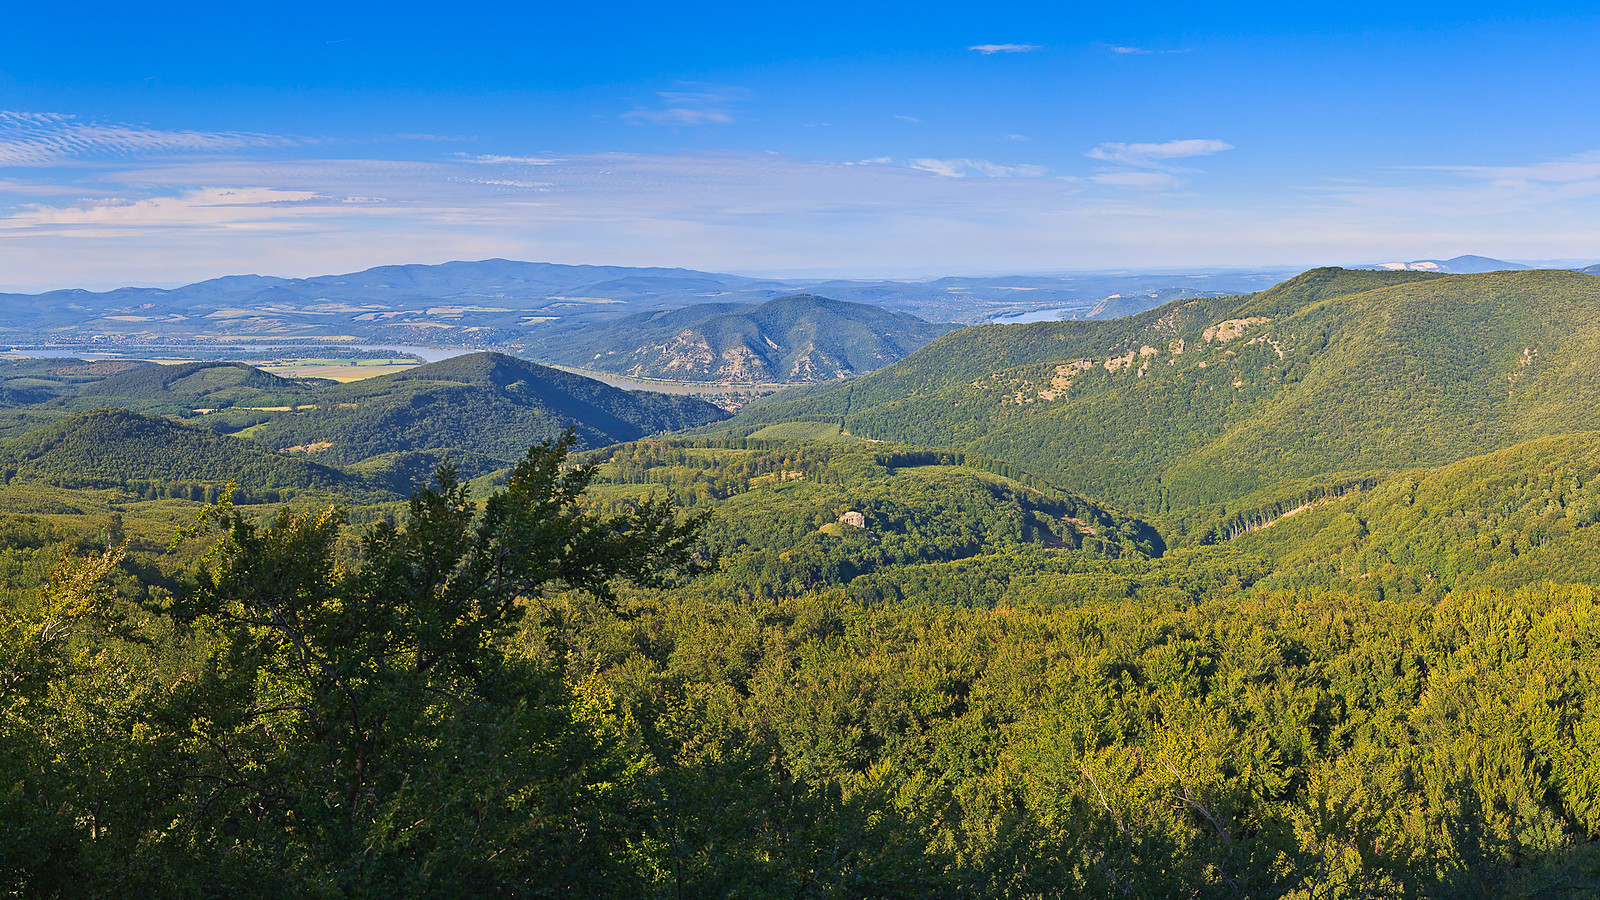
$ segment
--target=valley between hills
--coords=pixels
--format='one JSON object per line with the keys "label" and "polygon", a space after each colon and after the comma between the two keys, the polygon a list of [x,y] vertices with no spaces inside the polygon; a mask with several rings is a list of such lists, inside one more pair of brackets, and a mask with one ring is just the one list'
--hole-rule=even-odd
{"label": "valley between hills", "polygon": [[[0,822],[0,882],[31,896],[396,896],[444,894],[683,897],[1591,897],[1600,877],[1600,274],[1575,271],[1310,270],[1272,284],[1159,287],[1127,316],[959,325],[947,284],[872,298],[680,270],[583,271],[491,261],[495,290],[428,291],[449,273],[408,266],[403,298],[388,272],[310,283],[243,277],[152,294],[123,294],[82,346],[182,347],[188,362],[37,356],[0,359]],[[371,347],[421,344],[439,310],[456,310],[459,355],[427,363]],[[264,329],[350,381],[251,366]],[[77,317],[85,292],[63,292],[7,340]],[[620,389],[571,370],[706,387],[702,394]],[[195,315],[223,291],[243,313]],[[338,313],[339,327],[286,325]]]}

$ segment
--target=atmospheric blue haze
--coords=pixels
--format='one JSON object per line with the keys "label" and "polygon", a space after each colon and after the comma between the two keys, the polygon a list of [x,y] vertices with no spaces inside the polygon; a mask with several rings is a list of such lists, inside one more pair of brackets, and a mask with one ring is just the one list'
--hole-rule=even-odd
{"label": "atmospheric blue haze", "polygon": [[1511,259],[1600,258],[1600,63],[1600,14],[1578,4],[1342,4],[1337,9],[1203,4],[640,4],[395,4],[18,4],[7,12],[0,95],[0,287],[176,283],[240,271],[299,276],[394,263],[501,257],[575,263],[678,266],[756,274],[914,276],[1169,267],[1303,265],[1480,255]]}

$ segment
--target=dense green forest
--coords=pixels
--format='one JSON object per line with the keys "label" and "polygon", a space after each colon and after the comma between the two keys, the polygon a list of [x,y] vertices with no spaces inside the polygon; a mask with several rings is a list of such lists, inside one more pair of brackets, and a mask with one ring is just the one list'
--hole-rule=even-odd
{"label": "dense green forest", "polygon": [[[338,509],[301,508],[259,521],[213,506],[166,552],[128,553],[35,516],[3,520],[7,670],[0,702],[5,784],[0,878],[27,896],[127,895],[910,896],[1587,897],[1600,882],[1599,602],[1592,569],[1568,570],[1566,553],[1512,554],[1537,505],[1545,533],[1584,540],[1595,436],[1537,441],[1435,470],[1390,476],[1207,547],[1167,550],[1149,524],[1048,484],[1011,479],[1000,461],[875,444],[652,441],[597,452],[592,470],[561,466],[562,446],[541,448],[478,502],[451,479],[417,495],[397,521],[351,529]],[[1483,579],[1419,561],[1434,544],[1477,548]],[[1369,523],[1359,536],[1338,530],[1346,513]]]}
{"label": "dense green forest", "polygon": [[258,489],[357,487],[356,480],[340,470],[268,451],[255,445],[200,428],[117,409],[99,409],[71,416],[29,432],[0,448],[0,475],[8,485],[15,479],[46,482],[61,487],[98,487],[123,486],[142,494],[146,490],[181,483],[186,497],[190,487],[208,486],[214,499],[216,488],[234,482]]}
{"label": "dense green forest", "polygon": [[107,378],[150,365],[140,361],[109,360],[89,361],[74,359],[46,359],[20,358],[16,359],[0,359],[0,408],[13,408],[39,405],[75,393]]}
{"label": "dense green forest", "polygon": [[831,416],[854,435],[967,450],[998,457],[1117,505],[1152,515],[1279,490],[1288,482],[1330,474],[1436,465],[1532,437],[1600,427],[1600,376],[1583,362],[1600,352],[1600,336],[1592,312],[1600,302],[1600,278],[1573,272],[1533,271],[1460,276],[1316,269],[1257,295],[1180,302],[1122,320],[974,327],[952,333],[887,370],[844,384],[767,398],[718,428],[737,435],[798,417]]}
{"label": "dense green forest", "polygon": [[[488,354],[341,387],[306,385],[318,410],[278,411],[234,436],[164,419],[48,401],[32,415],[58,417],[6,443],[0,499],[0,884],[13,896],[964,898],[1588,898],[1600,893],[1600,430],[1589,403],[1592,277],[1543,272],[1460,276],[1318,270],[1255,296],[1188,301],[1123,321],[964,328],[875,376],[778,397],[708,429],[625,442],[577,431],[514,454],[506,446],[534,428],[507,411],[536,367]],[[295,422],[341,429],[354,465],[341,470],[262,448],[263,434]],[[119,382],[230,400],[249,371],[147,369]],[[562,409],[629,423],[639,407],[577,381]],[[403,407],[448,429],[364,438],[366,423]]]}

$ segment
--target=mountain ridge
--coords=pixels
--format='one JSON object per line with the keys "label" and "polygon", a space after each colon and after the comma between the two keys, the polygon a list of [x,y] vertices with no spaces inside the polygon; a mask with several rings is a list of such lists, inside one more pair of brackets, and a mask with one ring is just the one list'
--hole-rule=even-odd
{"label": "mountain ridge", "polygon": [[728,303],[700,304],[662,312],[642,313],[614,321],[602,330],[559,330],[533,346],[546,360],[634,377],[714,382],[801,383],[848,377],[881,368],[958,326],[926,322],[912,315],[810,294],[794,294],[755,304]]}
{"label": "mountain ridge", "polygon": [[782,393],[750,405],[722,428],[738,430],[801,417],[833,417],[856,436],[982,452],[1111,503],[1147,514],[1250,495],[1274,483],[1319,474],[1436,465],[1519,440],[1600,424],[1600,378],[1575,363],[1600,352],[1593,311],[1600,308],[1600,281],[1580,273],[1552,270],[1463,275],[1318,269],[1258,294],[1232,298],[1183,301],[1116,322],[983,326],[953,332],[894,365],[845,385]]}
{"label": "mountain ridge", "polygon": [[344,384],[318,379],[286,379],[234,361],[141,366],[80,387],[77,392],[31,407],[40,414],[61,416],[91,408],[116,406],[144,414],[174,416],[223,434],[235,434],[269,450],[304,453],[345,467],[399,452],[432,454],[433,459],[457,458],[466,473],[475,474],[513,464],[533,443],[556,438],[571,428],[585,449],[718,421],[729,413],[694,397],[618,389],[583,376],[497,353],[479,352]]}

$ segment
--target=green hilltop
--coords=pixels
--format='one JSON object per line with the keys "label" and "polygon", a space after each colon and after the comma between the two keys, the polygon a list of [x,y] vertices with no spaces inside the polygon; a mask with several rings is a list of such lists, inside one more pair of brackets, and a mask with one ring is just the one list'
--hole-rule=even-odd
{"label": "green hilltop", "polygon": [[951,333],[891,368],[844,385],[780,394],[749,407],[721,428],[744,434],[778,421],[832,419],[856,436],[982,452],[1114,503],[1151,514],[1232,501],[1330,474],[1434,466],[1540,435],[1600,427],[1600,373],[1584,363],[1600,351],[1600,278],[1561,270],[1458,275],[1318,269],[1256,295],[1177,302],[1124,320],[973,327]]}
{"label": "green hilltop", "polygon": [[269,405],[273,400],[296,398],[317,387],[334,383],[323,380],[300,380],[284,378],[248,365],[236,362],[196,362],[173,365],[148,365],[84,386],[69,402],[76,407],[92,402],[104,406],[126,401],[146,404],[166,402],[183,409],[193,406],[221,407],[233,405],[242,401],[252,401],[252,405]]}
{"label": "green hilltop", "polygon": [[1369,489],[1310,501],[1267,517],[1241,520],[1233,546],[1272,559],[1281,574],[1274,583],[1351,587],[1355,580],[1377,576],[1398,593],[1430,593],[1487,587],[1509,589],[1543,580],[1600,584],[1600,472],[1600,433],[1591,432],[1535,439],[1437,468],[1395,474]]}
{"label": "green hilltop", "polygon": [[552,362],[637,377],[694,381],[781,383],[826,381],[865,373],[887,366],[957,326],[929,323],[909,314],[807,294],[775,298],[760,304],[736,303],[701,304],[667,311],[636,314],[596,327],[532,332],[528,347]]}
{"label": "green hilltop", "polygon": [[41,415],[113,406],[148,414],[176,416],[273,450],[313,454],[317,460],[340,466],[362,465],[378,477],[419,475],[449,457],[471,474],[510,466],[533,444],[574,430],[582,447],[598,447],[662,432],[704,425],[726,417],[728,413],[697,398],[614,388],[592,379],[496,353],[474,353],[346,384],[319,379],[286,379],[237,362],[213,362],[142,366],[74,388],[75,392],[26,410]]}
{"label": "green hilltop", "polygon": [[724,552],[724,565],[709,589],[724,596],[789,597],[838,585],[866,602],[912,597],[921,602],[993,603],[981,590],[930,588],[948,577],[950,562],[967,571],[1011,572],[1021,559],[1059,562],[1060,558],[1145,560],[1159,557],[1166,547],[1152,525],[1077,494],[1028,478],[1000,461],[971,454],[934,452],[885,444],[772,441],[689,441],[656,439],[608,448],[589,457],[601,464],[595,494],[612,505],[663,496],[681,509],[714,511],[705,533]]}
{"label": "green hilltop", "polygon": [[250,438],[275,449],[328,443],[320,457],[348,465],[395,451],[457,451],[483,458],[479,471],[512,465],[533,443],[558,437],[569,428],[575,431],[581,447],[599,447],[662,432],[698,426],[727,417],[724,411],[697,398],[619,389],[585,377],[495,353],[478,353],[448,359],[400,372],[318,389],[308,396],[308,407],[273,416],[250,431]]}
{"label": "green hilltop", "polygon": [[137,482],[221,487],[231,481],[253,490],[292,488],[356,488],[356,479],[336,469],[272,452],[257,445],[204,429],[110,407],[74,414],[27,433],[0,448],[0,468],[8,484],[14,479],[45,481],[65,487],[102,486],[122,487]]}

